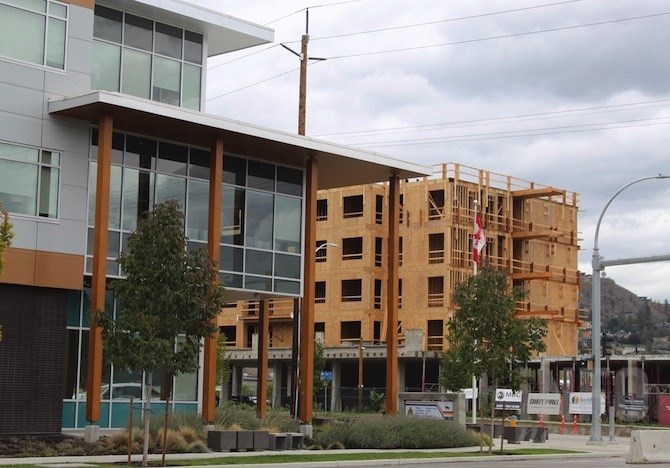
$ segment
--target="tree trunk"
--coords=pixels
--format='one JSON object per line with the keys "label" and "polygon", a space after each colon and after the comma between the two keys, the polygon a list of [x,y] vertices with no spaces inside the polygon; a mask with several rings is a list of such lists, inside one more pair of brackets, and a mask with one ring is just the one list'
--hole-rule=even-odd
{"label": "tree trunk", "polygon": [[146,378],[145,384],[146,398],[146,405],[144,413],[144,437],[143,450],[142,465],[140,466],[146,467],[147,465],[150,433],[151,398],[152,371],[149,371],[145,374]]}

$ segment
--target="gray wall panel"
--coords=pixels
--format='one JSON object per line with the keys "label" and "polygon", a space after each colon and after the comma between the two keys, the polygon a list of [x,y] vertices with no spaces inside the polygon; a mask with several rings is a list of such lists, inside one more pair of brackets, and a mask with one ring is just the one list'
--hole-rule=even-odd
{"label": "gray wall panel", "polygon": [[[92,44],[90,40],[88,41],[76,38],[70,38],[68,43],[67,62],[68,74],[73,71],[90,75],[91,71],[92,55]],[[88,87],[90,89],[90,82]]]}
{"label": "gray wall panel", "polygon": [[87,155],[77,155],[68,153],[64,153],[62,157],[61,168],[61,180],[62,184],[81,188],[85,190],[87,189],[88,173],[88,159]]}
{"label": "gray wall panel", "polygon": [[83,222],[86,220],[87,212],[86,196],[87,196],[85,188],[69,186],[70,185],[61,185],[60,200],[60,209],[59,218],[62,220],[78,221]]}
{"label": "gray wall panel", "polygon": [[45,79],[45,91],[52,95],[48,97],[65,96],[69,96],[83,93],[84,92],[90,90],[91,79],[89,74],[85,74],[77,71],[69,70],[67,74],[55,73],[47,73]]}
{"label": "gray wall panel", "polygon": [[41,118],[44,110],[46,101],[42,91],[19,86],[0,81],[0,95],[2,98],[0,101],[0,109],[5,112],[19,114],[31,117]]}
{"label": "gray wall panel", "polygon": [[42,90],[44,86],[44,70],[28,65],[19,64],[2,59],[0,59],[0,80],[4,82],[33,89]]}
{"label": "gray wall panel", "polygon": [[68,32],[69,39],[76,38],[90,41],[93,35],[94,10],[87,8],[74,5],[70,5]]}
{"label": "gray wall panel", "polygon": [[37,220],[25,219],[10,215],[10,219],[13,225],[13,230],[15,235],[12,241],[12,247],[35,250],[37,243]]}
{"label": "gray wall panel", "polygon": [[85,238],[86,227],[84,222],[61,219],[59,223],[39,223],[37,231],[37,250],[84,255],[86,247]]}
{"label": "gray wall panel", "polygon": [[12,143],[36,146],[41,146],[42,124],[42,120],[38,118],[22,116],[23,115],[11,114],[0,111],[0,140]]}
{"label": "gray wall panel", "polygon": [[89,134],[89,126],[87,122],[70,119],[66,120],[59,118],[50,118],[43,121],[42,132],[42,144],[45,148],[56,149],[65,152],[84,156],[88,156],[89,148],[88,142]]}

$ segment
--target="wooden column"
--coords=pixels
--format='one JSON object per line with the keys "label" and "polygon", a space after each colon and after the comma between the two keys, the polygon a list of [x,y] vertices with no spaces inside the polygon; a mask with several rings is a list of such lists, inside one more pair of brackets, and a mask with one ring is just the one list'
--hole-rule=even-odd
{"label": "wooden column", "polygon": [[[106,279],[106,272],[108,237],[110,190],[113,120],[112,115],[105,115],[100,118],[98,136],[98,153],[96,187],[95,216],[91,295],[91,308],[95,311],[103,311],[105,307]],[[89,348],[88,352],[86,420],[93,424],[100,420],[100,407],[103,351],[102,346],[102,330],[93,322],[93,314],[90,314]]]}
{"label": "wooden column", "polygon": [[299,415],[302,422],[311,423],[313,415],[313,379],[314,357],[314,307],[315,285],[315,255],[316,233],[316,211],[318,168],[316,159],[312,158],[307,161],[306,172],[305,229],[305,243],[303,248],[304,268],[304,280],[303,308],[300,318],[300,351],[299,374]]}
{"label": "wooden column", "polygon": [[267,414],[267,390],[269,346],[269,301],[265,299],[260,301],[260,305],[258,327],[258,345],[257,368],[257,417],[264,418]]}
{"label": "wooden column", "polygon": [[[219,265],[220,257],[221,204],[222,200],[223,143],[222,137],[218,136],[212,142],[210,157],[210,174],[208,220],[208,257]],[[206,422],[213,422],[214,418],[215,404],[217,341],[217,334],[205,338],[204,349],[204,359],[202,401],[202,415]],[[216,325],[216,317],[214,321]]]}
{"label": "wooden column", "polygon": [[389,204],[388,227],[388,246],[387,269],[388,273],[387,296],[387,317],[386,340],[387,347],[386,368],[386,414],[396,414],[398,410],[398,296],[399,270],[399,222],[400,216],[399,178],[392,175],[389,179]]}

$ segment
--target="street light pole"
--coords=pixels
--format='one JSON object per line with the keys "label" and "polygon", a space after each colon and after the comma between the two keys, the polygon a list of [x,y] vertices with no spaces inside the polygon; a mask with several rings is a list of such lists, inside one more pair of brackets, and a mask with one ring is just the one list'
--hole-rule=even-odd
{"label": "street light pole", "polygon": [[601,295],[601,274],[604,269],[604,265],[603,260],[599,253],[598,243],[598,239],[601,222],[606,211],[614,199],[623,191],[627,188],[633,185],[643,181],[655,179],[665,179],[670,178],[670,176],[660,175],[657,176],[645,177],[633,181],[627,184],[617,191],[609,200],[603,209],[600,215],[596,226],[593,251],[592,262],[593,273],[592,278],[592,294],[591,301],[592,323],[592,344],[593,366],[592,393],[592,406],[591,429],[590,443],[598,444],[602,444],[600,412],[601,400]]}

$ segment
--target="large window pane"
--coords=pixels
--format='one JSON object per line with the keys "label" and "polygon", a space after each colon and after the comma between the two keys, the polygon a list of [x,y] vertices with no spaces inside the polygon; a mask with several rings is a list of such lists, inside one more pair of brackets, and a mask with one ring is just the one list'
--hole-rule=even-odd
{"label": "large window pane", "polygon": [[151,54],[139,52],[129,49],[124,49],[123,52],[122,92],[132,95],[144,98],[150,98],[151,88]]}
{"label": "large window pane", "polygon": [[121,199],[122,177],[122,168],[117,166],[111,166],[110,191],[109,218],[109,228],[114,229],[119,229],[121,225]]}
{"label": "large window pane", "polygon": [[144,18],[135,16],[130,14],[126,14],[125,17],[124,44],[136,48],[151,51],[153,38],[153,23],[151,20]]}
{"label": "large window pane", "polygon": [[201,80],[201,68],[194,65],[184,64],[184,79],[182,101],[182,107],[196,110],[200,110]]}
{"label": "large window pane", "polygon": [[97,163],[92,161],[89,165],[88,190],[89,195],[88,214],[88,226],[95,226],[96,193],[97,189]]}
{"label": "large window pane", "polygon": [[175,199],[180,203],[182,211],[184,207],[186,188],[186,179],[182,178],[158,174],[156,178],[156,203],[161,203],[169,199]]}
{"label": "large window pane", "polygon": [[189,176],[209,180],[210,176],[210,152],[195,149],[191,149],[190,151]]}
{"label": "large window pane", "polygon": [[94,31],[94,37],[112,41],[117,43],[121,43],[122,31],[122,12],[98,5],[95,6]]}
{"label": "large window pane", "polygon": [[103,43],[98,41],[94,41],[93,46],[93,56],[91,85],[93,89],[98,89],[112,91],[119,91],[120,66],[120,58],[121,50],[119,46]]}
{"label": "large window pane", "polygon": [[41,167],[40,190],[39,216],[44,217],[49,217],[53,218],[57,217],[58,201],[59,169],[49,167]]}
{"label": "large window pane", "polygon": [[243,245],[244,241],[244,228],[245,190],[224,186],[222,190],[222,205],[221,228],[221,233],[220,242],[226,244]]}
{"label": "large window pane", "polygon": [[271,291],[272,289],[272,279],[268,278],[252,276],[247,275],[245,278],[245,288],[250,290]]}
{"label": "large window pane", "polygon": [[47,53],[46,65],[51,67],[63,69],[65,60],[65,48],[66,22],[64,21],[53,18],[49,18],[48,30]]}
{"label": "large window pane", "polygon": [[173,60],[166,59],[159,57],[155,57],[154,62],[153,91],[153,100],[178,106],[180,101],[179,97],[181,70],[181,63]]}
{"label": "large window pane", "polygon": [[283,280],[275,280],[275,286],[274,291],[280,293],[293,294],[297,295],[300,294],[300,284],[299,282]]}
{"label": "large window pane", "polygon": [[300,253],[301,249],[301,239],[302,225],[301,221],[302,205],[301,199],[281,196],[277,194],[276,199],[275,228],[275,250],[278,250],[293,253]]}
{"label": "large window pane", "polygon": [[279,193],[298,196],[302,196],[302,191],[303,173],[301,170],[278,166],[277,169],[277,186],[276,191]]}
{"label": "large window pane", "polygon": [[155,169],[156,163],[157,141],[128,135],[126,145],[125,164],[131,166],[146,169]]}
{"label": "large window pane", "polygon": [[2,36],[0,43],[0,55],[41,65],[44,65],[44,51],[45,25],[46,17],[41,14],[29,12],[16,8],[4,5],[0,5],[0,33]]}
{"label": "large window pane", "polygon": [[220,253],[220,262],[219,269],[221,270],[233,272],[243,272],[243,262],[244,250],[240,248],[229,247],[225,246],[221,246]]}
{"label": "large window pane", "polygon": [[2,202],[4,209],[12,213],[34,216],[36,213],[38,166],[34,165],[4,160],[0,159],[0,202]]}
{"label": "large window pane", "polygon": [[174,58],[181,59],[182,47],[182,30],[175,27],[160,23],[156,23],[156,33],[154,51],[159,54]]}
{"label": "large window pane", "polygon": [[32,162],[36,163],[39,159],[39,150],[35,149],[5,144],[0,143],[0,158],[12,160],[22,162]]}
{"label": "large window pane", "polygon": [[240,158],[226,154],[224,155],[223,168],[223,183],[232,185],[245,186],[246,182],[246,159]]}
{"label": "large window pane", "polygon": [[274,191],[275,187],[275,166],[265,162],[250,160],[248,162],[248,186],[254,188],[270,191]]}
{"label": "large window pane", "polygon": [[275,254],[275,276],[278,276],[288,278],[300,279],[301,269],[301,256],[296,256],[280,254]]}
{"label": "large window pane", "polygon": [[272,276],[272,263],[273,257],[271,252],[258,251],[247,249],[246,253],[245,272],[254,274]]}
{"label": "large window pane", "polygon": [[128,168],[123,168],[123,220],[122,229],[129,231],[133,231],[136,229],[138,220],[141,219],[146,211],[150,210],[153,205],[153,196],[154,180],[155,174]]}
{"label": "large window pane", "polygon": [[203,44],[203,35],[195,33],[189,31],[185,31],[184,58],[184,60],[194,63],[198,64],[202,64]]}
{"label": "large window pane", "polygon": [[163,142],[159,142],[159,158],[157,162],[157,171],[178,175],[186,175],[187,171],[188,149],[187,147]]}
{"label": "large window pane", "polygon": [[189,239],[206,241],[208,233],[208,210],[209,188],[209,183],[200,181],[190,180],[188,189],[187,222],[187,232],[186,234]]}
{"label": "large window pane", "polygon": [[273,215],[273,195],[257,192],[247,191],[246,228],[246,246],[267,249],[272,249]]}

